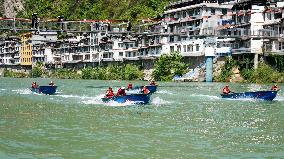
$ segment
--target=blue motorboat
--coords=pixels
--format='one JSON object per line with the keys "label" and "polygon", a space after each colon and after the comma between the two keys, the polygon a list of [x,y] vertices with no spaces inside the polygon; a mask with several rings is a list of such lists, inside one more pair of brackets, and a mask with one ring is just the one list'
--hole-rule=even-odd
{"label": "blue motorboat", "polygon": [[245,98],[258,99],[262,100],[271,101],[276,97],[277,93],[277,91],[257,91],[255,92],[249,92],[237,93],[221,94],[222,98],[238,99]]}
{"label": "blue motorboat", "polygon": [[50,95],[55,94],[57,87],[58,86],[40,86],[36,88],[31,88],[31,91],[37,93],[47,94]]}
{"label": "blue motorboat", "polygon": [[147,104],[149,103],[151,94],[128,94],[130,95],[120,96],[114,96],[111,98],[105,98],[107,97],[102,98],[103,103],[104,102],[107,102],[114,101],[118,103],[133,102],[135,104]]}
{"label": "blue motorboat", "polygon": [[[155,85],[147,85],[146,88],[151,92],[149,93],[153,93],[157,91],[157,86]],[[136,88],[135,86],[133,90],[142,90],[144,86],[137,86]]]}

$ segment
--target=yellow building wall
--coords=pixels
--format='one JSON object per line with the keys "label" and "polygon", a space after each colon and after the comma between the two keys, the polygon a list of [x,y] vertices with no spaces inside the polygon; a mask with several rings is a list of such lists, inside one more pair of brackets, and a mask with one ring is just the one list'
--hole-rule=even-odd
{"label": "yellow building wall", "polygon": [[25,33],[27,34],[23,34],[19,37],[21,37],[21,43],[22,43],[20,55],[21,65],[30,66],[32,66],[32,46],[31,42],[28,41],[31,40],[32,34],[33,33]]}

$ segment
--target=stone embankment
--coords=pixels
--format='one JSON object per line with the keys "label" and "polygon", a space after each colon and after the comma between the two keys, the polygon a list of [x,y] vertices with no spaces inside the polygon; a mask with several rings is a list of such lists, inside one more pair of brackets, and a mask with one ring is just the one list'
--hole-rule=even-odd
{"label": "stone embankment", "polygon": [[235,67],[232,69],[233,75],[231,75],[230,82],[243,82],[244,81],[243,76],[242,78],[239,70],[237,67]]}
{"label": "stone embankment", "polygon": [[144,71],[144,79],[143,80],[149,81],[153,80],[151,76],[154,70],[155,69],[144,69],[143,73]]}

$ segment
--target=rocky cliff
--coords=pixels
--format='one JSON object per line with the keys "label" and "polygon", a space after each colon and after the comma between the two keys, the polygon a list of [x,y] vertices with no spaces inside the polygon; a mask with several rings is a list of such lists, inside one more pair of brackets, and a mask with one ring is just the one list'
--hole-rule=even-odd
{"label": "rocky cliff", "polygon": [[0,15],[4,17],[15,17],[17,14],[19,12],[23,10],[24,10],[24,6],[22,2],[22,0],[1,0],[0,3],[1,1],[0,11]]}
{"label": "rocky cliff", "polygon": [[0,0],[0,17],[4,16],[7,17],[12,17],[16,16],[20,18],[30,18],[33,13],[38,13],[39,17],[46,18],[55,18],[62,15],[67,19],[71,19],[75,20],[82,19],[109,19],[130,20],[134,21],[138,19],[151,18],[155,18],[161,13],[162,13],[164,8],[171,0],[112,0]]}

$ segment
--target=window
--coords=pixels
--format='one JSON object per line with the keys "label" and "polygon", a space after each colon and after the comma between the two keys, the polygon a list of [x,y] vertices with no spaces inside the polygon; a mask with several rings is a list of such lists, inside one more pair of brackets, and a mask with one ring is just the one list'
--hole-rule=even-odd
{"label": "window", "polygon": [[284,43],[283,42],[279,42],[279,50],[284,50]]}
{"label": "window", "polygon": [[174,52],[174,46],[170,46],[170,52]]}
{"label": "window", "polygon": [[183,14],[183,18],[187,17],[186,16],[186,11],[184,11]]}
{"label": "window", "polygon": [[174,36],[170,36],[170,42],[174,42]]}
{"label": "window", "polygon": [[108,54],[103,54],[103,58],[108,58]]}
{"label": "window", "polygon": [[271,13],[267,13],[267,17],[270,21],[272,17],[271,14]]}
{"label": "window", "polygon": [[121,48],[123,48],[123,44],[119,43],[118,46]]}
{"label": "window", "polygon": [[193,45],[187,45],[187,52],[193,52]]}
{"label": "window", "polygon": [[211,11],[212,15],[215,15],[215,9],[212,8]]}
{"label": "window", "polygon": [[223,15],[227,15],[227,9],[222,9],[222,13]]}
{"label": "window", "polygon": [[196,46],[196,51],[199,51],[200,49],[200,47],[198,43]]}
{"label": "window", "polygon": [[183,52],[186,52],[186,45],[183,45]]}
{"label": "window", "polygon": [[85,59],[88,60],[90,59],[90,55],[85,55]]}
{"label": "window", "polygon": [[119,56],[123,56],[123,52],[119,52]]}

